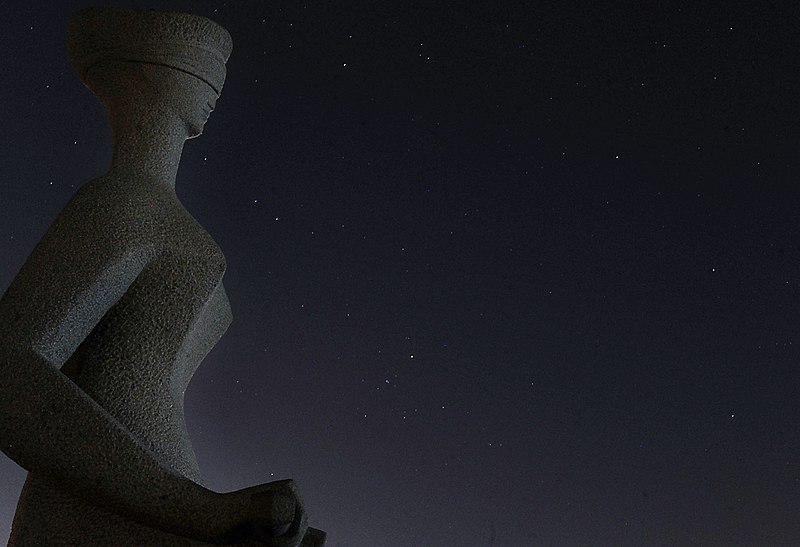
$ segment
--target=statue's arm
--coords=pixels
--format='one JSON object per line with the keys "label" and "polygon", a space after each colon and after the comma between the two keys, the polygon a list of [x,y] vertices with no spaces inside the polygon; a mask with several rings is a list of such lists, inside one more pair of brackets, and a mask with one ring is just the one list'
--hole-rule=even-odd
{"label": "statue's arm", "polygon": [[0,449],[23,467],[48,477],[58,486],[127,517],[170,532],[207,541],[217,541],[227,528],[218,498],[222,496],[205,489],[165,467],[121,425],[68,378],[37,354],[29,352],[0,360],[0,374],[3,379],[0,385]]}

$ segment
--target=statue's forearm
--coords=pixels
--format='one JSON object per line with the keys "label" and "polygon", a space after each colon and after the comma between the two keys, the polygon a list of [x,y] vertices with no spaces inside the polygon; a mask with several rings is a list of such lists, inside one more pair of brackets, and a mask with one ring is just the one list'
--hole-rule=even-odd
{"label": "statue's forearm", "polygon": [[215,503],[219,496],[164,466],[119,423],[69,379],[36,354],[30,352],[0,363],[0,449],[27,470],[42,474],[85,499],[112,509],[127,517],[170,532],[212,542],[224,531],[217,525],[224,519]]}

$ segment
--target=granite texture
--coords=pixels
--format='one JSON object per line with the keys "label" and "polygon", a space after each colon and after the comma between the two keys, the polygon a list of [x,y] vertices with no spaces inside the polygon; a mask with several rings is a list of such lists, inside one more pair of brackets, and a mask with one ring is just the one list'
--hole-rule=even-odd
{"label": "granite texture", "polygon": [[206,18],[184,14],[91,7],[76,14],[70,22],[68,37],[71,58],[81,79],[108,109],[115,153],[108,173],[83,185],[55,219],[0,301],[0,449],[29,471],[14,520],[10,545],[150,545],[191,546],[215,544],[291,546],[324,544],[324,533],[307,527],[304,507],[293,481],[279,481],[221,495],[204,488],[183,417],[183,395],[194,371],[231,323],[231,311],[222,281],[226,263],[220,248],[178,201],[173,187],[184,141],[200,134],[222,88],[231,40],[226,30]]}

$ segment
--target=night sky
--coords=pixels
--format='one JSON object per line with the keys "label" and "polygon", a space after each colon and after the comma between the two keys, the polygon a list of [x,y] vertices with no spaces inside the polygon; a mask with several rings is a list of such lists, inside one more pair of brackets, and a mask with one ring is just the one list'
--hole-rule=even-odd
{"label": "night sky", "polygon": [[[186,410],[194,444],[208,487],[221,492],[292,476],[306,499],[311,525],[326,530],[332,547],[651,545],[800,545],[800,159],[799,7],[758,1],[738,13],[730,4],[707,10],[693,2],[371,2],[151,1],[110,5],[188,11],[213,18],[229,30],[235,42],[224,90],[203,136],[186,144],[176,186],[179,198],[222,247],[229,262],[225,280],[235,322],[197,372],[187,393]],[[110,161],[110,137],[103,109],[73,73],[65,47],[66,21],[75,10],[104,2],[0,0],[1,129],[0,134],[0,291],[5,289],[51,221],[81,184],[105,172]],[[25,471],[0,455],[0,539],[6,540]]]}

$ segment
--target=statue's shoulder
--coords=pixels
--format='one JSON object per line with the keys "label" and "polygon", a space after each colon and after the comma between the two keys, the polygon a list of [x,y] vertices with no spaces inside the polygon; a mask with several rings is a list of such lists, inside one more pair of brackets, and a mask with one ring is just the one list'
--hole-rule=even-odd
{"label": "statue's shoulder", "polygon": [[166,201],[166,193],[154,187],[107,175],[105,175],[89,181],[79,188],[72,200],[76,206],[88,209],[95,215],[118,215],[126,213],[136,215],[147,210],[152,211],[154,207],[161,209]]}
{"label": "statue's shoulder", "polygon": [[204,228],[189,213],[180,202],[173,191],[156,185],[104,176],[90,181],[82,186],[63,210],[54,224],[55,230],[62,238],[77,239],[104,248],[109,252],[127,252],[133,249],[148,249],[152,253],[175,258],[181,257],[195,264],[198,268],[208,266],[215,271],[225,269],[225,259],[220,248]]}
{"label": "statue's shoulder", "polygon": [[121,252],[133,247],[151,247],[153,240],[153,218],[163,214],[164,205],[156,192],[145,192],[142,188],[108,177],[99,177],[89,181],[80,187],[61,211],[46,234],[46,239],[55,241],[70,240],[83,241],[85,246],[104,247],[110,252],[115,250]]}
{"label": "statue's shoulder", "polygon": [[146,230],[162,223],[164,219],[175,215],[181,208],[173,192],[153,185],[143,184],[106,175],[89,181],[79,189],[61,213],[77,219],[83,224],[90,222],[99,228],[108,226],[118,230],[128,231],[128,229]]}

